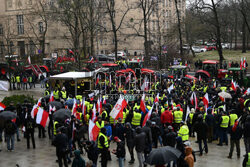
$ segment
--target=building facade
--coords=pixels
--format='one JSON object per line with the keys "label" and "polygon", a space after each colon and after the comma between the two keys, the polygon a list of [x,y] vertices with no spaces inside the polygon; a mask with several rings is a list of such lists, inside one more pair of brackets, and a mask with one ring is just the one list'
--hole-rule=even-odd
{"label": "building facade", "polygon": [[[24,58],[28,55],[38,55],[42,53],[48,56],[52,53],[65,54],[65,50],[74,47],[71,34],[68,27],[60,21],[55,18],[54,11],[50,8],[55,5],[55,0],[0,0],[0,53],[1,57],[14,54],[18,55]],[[144,48],[143,27],[143,13],[139,3],[141,0],[119,0],[115,2],[115,8],[116,14],[115,19],[116,27],[121,26],[117,32],[118,44],[118,50],[125,51],[133,55],[137,55],[143,52]],[[152,42],[153,49],[163,45],[167,42],[167,33],[177,22],[175,6],[175,0],[159,0],[147,11],[150,12],[147,22],[148,32],[148,40]],[[99,23],[103,29],[99,29],[95,32],[94,43],[94,49],[96,54],[106,54],[114,52],[114,39],[112,31],[112,24],[109,16],[105,9],[106,2],[107,0],[98,0],[98,3],[103,6],[103,9]],[[178,7],[182,20],[185,15],[185,8],[186,4],[185,0],[178,0]],[[81,38],[89,38],[89,31],[84,37],[80,37],[80,47],[84,45],[90,45],[90,41],[83,45]],[[149,2],[154,0],[144,0]]]}

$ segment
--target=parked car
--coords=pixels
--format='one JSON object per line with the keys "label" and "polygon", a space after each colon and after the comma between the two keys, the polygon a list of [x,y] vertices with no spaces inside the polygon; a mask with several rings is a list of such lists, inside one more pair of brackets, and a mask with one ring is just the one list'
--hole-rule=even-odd
{"label": "parked car", "polygon": [[193,45],[192,50],[196,53],[206,52],[206,48],[198,46],[194,46]]}
{"label": "parked car", "polygon": [[230,44],[228,43],[222,43],[221,46],[222,44],[222,49],[230,49]]}
{"label": "parked car", "polygon": [[207,51],[216,50],[217,50],[217,48],[215,44],[207,44],[206,49]]}
{"label": "parked car", "polygon": [[[117,56],[118,58],[127,59],[126,53],[122,51],[118,51],[117,54]],[[115,58],[115,53],[112,53],[108,55],[108,57]]]}

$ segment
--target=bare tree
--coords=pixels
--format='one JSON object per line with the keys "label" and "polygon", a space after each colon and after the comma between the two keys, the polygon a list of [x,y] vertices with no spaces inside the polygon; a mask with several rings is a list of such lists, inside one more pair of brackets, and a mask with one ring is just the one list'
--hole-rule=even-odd
{"label": "bare tree", "polygon": [[178,8],[179,3],[178,0],[174,0],[175,4],[175,8],[177,17],[177,23],[178,27],[179,39],[180,55],[183,56],[183,45],[182,32],[181,23],[180,12]]}

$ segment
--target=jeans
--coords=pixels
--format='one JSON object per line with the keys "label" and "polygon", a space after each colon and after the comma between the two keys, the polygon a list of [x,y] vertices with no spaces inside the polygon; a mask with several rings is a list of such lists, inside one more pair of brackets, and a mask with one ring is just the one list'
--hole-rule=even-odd
{"label": "jeans", "polygon": [[236,144],[237,156],[240,156],[240,141],[238,140],[234,140],[230,139],[230,150],[229,157],[232,157],[234,148],[234,144],[235,146]]}
{"label": "jeans", "polygon": [[124,157],[119,157],[118,159],[119,163],[119,167],[124,167]]}
{"label": "jeans", "polygon": [[6,134],[7,145],[7,149],[10,150],[14,150],[14,141],[15,139],[14,134],[10,135]]}
{"label": "jeans", "polygon": [[143,153],[141,152],[137,152],[137,156],[139,163],[139,167],[142,167],[145,160],[144,159]]}
{"label": "jeans", "polygon": [[208,152],[207,141],[206,139],[200,139],[202,140],[198,140],[199,147],[200,155],[202,155],[203,151],[202,145],[202,141],[203,141],[206,154]]}
{"label": "jeans", "polygon": [[228,143],[227,130],[227,128],[221,128],[220,126],[220,132],[219,133],[220,139],[219,140],[219,144],[222,145],[224,141],[227,145]]}
{"label": "jeans", "polygon": [[17,126],[17,132],[16,130],[17,138],[18,139],[20,139],[19,134],[19,128]]}

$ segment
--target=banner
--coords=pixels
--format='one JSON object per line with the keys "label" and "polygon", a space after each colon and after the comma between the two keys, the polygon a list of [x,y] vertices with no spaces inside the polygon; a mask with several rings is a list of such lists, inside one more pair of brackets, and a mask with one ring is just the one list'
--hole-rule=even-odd
{"label": "banner", "polygon": [[8,91],[10,87],[9,82],[7,81],[0,81],[0,91]]}

